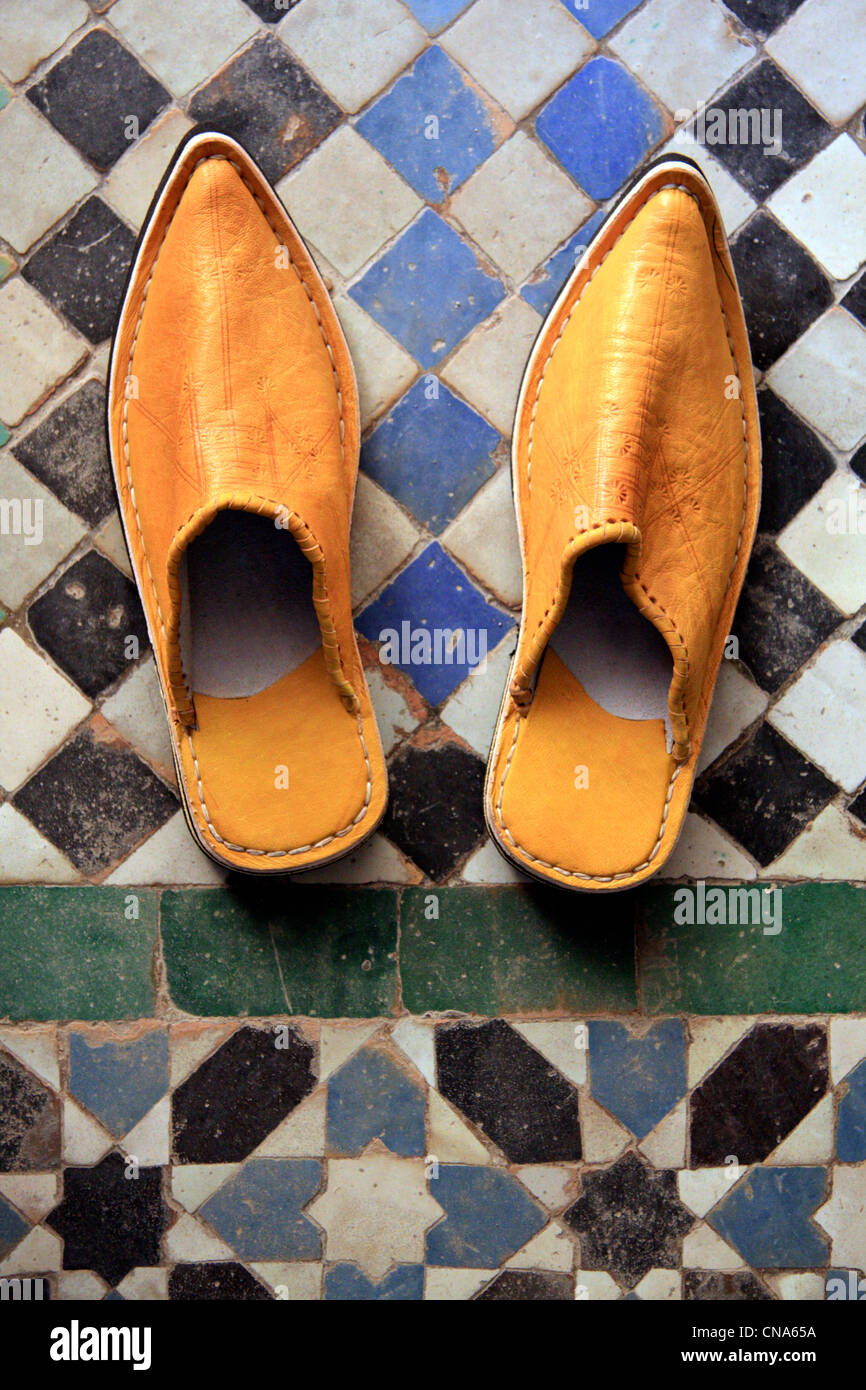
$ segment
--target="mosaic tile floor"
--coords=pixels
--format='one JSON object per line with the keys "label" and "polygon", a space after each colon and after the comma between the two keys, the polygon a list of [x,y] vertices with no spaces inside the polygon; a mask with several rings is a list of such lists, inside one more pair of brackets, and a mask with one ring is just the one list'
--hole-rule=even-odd
{"label": "mosaic tile floor", "polygon": [[864,1232],[851,1224],[866,1198],[866,1022],[783,1019],[762,1023],[739,1017],[659,1020],[638,1034],[616,1020],[432,1022],[407,1017],[392,1025],[276,1021],[218,1025],[194,1023],[0,1030],[0,1274],[42,1278],[53,1298],[416,1299],[815,1299],[846,1279],[830,1265],[863,1266]]}
{"label": "mosaic tile floor", "polygon": [[[828,1269],[866,1270],[866,951],[866,394],[866,2],[859,0],[221,0],[4,0],[0,41],[0,866],[0,1096],[0,1272],[45,1274],[55,1297],[269,1297],[576,1297],[823,1298]],[[380,834],[358,855],[268,895],[230,881],[194,847],[183,824],[146,634],[115,511],[102,428],[108,343],[136,234],[172,149],[195,121],[237,135],[273,180],[331,286],[358,370],[365,433],[352,547],[357,623],[390,767],[391,807]],[[758,373],[765,462],[760,534],[713,708],[691,814],[663,884],[600,905],[527,887],[487,841],[481,809],[482,772],[516,630],[521,580],[506,458],[519,378],[541,320],[617,190],[647,160],[674,149],[705,166],[727,221]],[[783,885],[784,929],[679,924],[674,916],[676,882]],[[379,633],[407,625],[482,633],[486,663],[381,664]],[[292,1016],[282,1051],[267,1018]],[[136,1184],[123,1177],[133,1148],[142,1168]]]}

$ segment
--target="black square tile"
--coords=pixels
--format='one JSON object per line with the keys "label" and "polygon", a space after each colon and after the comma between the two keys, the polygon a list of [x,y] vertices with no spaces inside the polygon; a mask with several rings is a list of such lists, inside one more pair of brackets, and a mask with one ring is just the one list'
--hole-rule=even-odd
{"label": "black square tile", "polygon": [[725,0],[727,8],[737,15],[747,27],[764,40],[793,14],[804,0]]}
{"label": "black square tile", "polygon": [[760,209],[736,235],[730,248],[744,306],[753,360],[759,370],[766,371],[834,301],[829,282],[814,260],[766,211]]}
{"label": "black square tile", "polygon": [[[848,805],[848,811],[853,815],[866,827],[866,789],[864,789]],[[866,624],[861,630],[859,635],[866,634]],[[862,648],[866,651],[866,645]]]}
{"label": "black square tile", "polygon": [[864,481],[866,481],[866,443],[864,443],[855,453],[850,460],[850,465],[853,471]]}
{"label": "black square tile", "polygon": [[752,1028],[731,1052],[708,1074],[692,1094],[690,1102],[690,1168],[724,1166],[730,1154],[736,1155],[739,1166],[763,1162],[805,1117],[828,1090],[828,1055],[826,1029],[818,1023],[802,1025],[761,1023]]}
{"label": "black square tile", "polygon": [[160,1239],[169,1225],[170,1215],[162,1195],[162,1169],[155,1167],[141,1167],[133,1180],[127,1174],[127,1161],[120,1153],[111,1152],[95,1167],[71,1167],[64,1170],[64,1198],[47,1218],[47,1222],[64,1240],[63,1269],[92,1269],[114,1287],[133,1268],[160,1265]]}
{"label": "black square tile", "polygon": [[504,1020],[494,1020],[480,1024],[462,1023],[440,1026],[436,1031],[437,1083],[442,1095],[489,1135],[511,1162],[528,1164],[575,1160],[582,1157],[577,1089]]}
{"label": "black square tile", "polygon": [[189,115],[196,121],[233,136],[247,149],[272,183],[277,181],[331,132],[340,123],[343,113],[280,41],[270,34],[257,40],[216,75],[189,103]]}
{"label": "black square tile", "polygon": [[[833,133],[832,128],[770,59],[765,59],[712,101],[711,110],[726,112],[726,133],[749,137],[711,145],[712,124],[708,122],[708,145],[713,153],[758,201],[765,200],[829,141]],[[756,124],[759,117],[732,113],[760,113],[761,128]],[[777,138],[781,149],[774,153]]]}
{"label": "black square tile", "polygon": [[848,291],[841,301],[842,305],[866,327],[866,274],[864,274]]}
{"label": "black square tile", "polygon": [[866,652],[866,622],[861,627],[854,632],[851,639],[860,649]]}
{"label": "black square tile", "polygon": [[14,805],[87,876],[99,873],[122,858],[151,833],[158,829],[179,808],[176,796],[137,755],[124,745],[103,720],[94,727],[86,727],[44,766],[15,794]]}
{"label": "black square tile", "polygon": [[739,656],[765,691],[774,692],[806,661],[842,620],[842,614],[778,549],[770,539],[759,537],[755,545],[734,620],[733,631],[739,642]]}
{"label": "black square tile", "polygon": [[816,435],[774,392],[766,388],[758,391],[758,400],[763,451],[762,492],[759,526],[760,531],[775,533],[781,530],[819,489],[835,468],[834,458]]}
{"label": "black square tile", "polygon": [[108,338],[113,331],[135,245],[134,234],[101,199],[92,196],[59,232],[33,255],[22,269],[22,276],[37,289],[82,333],[94,344]]}
{"label": "black square tile", "polygon": [[431,746],[406,745],[389,767],[390,794],[388,810],[382,827],[385,834],[431,878],[439,880],[448,876],[485,833],[482,801],[485,767],[479,758],[454,741],[445,741]]}
{"label": "black square tile", "polygon": [[273,1029],[242,1027],[177,1087],[172,1096],[173,1150],[180,1163],[224,1163],[244,1160],[316,1085],[312,1044],[292,1028],[287,1029],[283,1045],[276,1047]]}
{"label": "black square tile", "polygon": [[[121,675],[148,645],[146,624],[135,587],[109,560],[92,549],[62,573],[51,588],[32,603],[28,612],[28,622],[38,642],[90,698],[95,698]],[[136,638],[136,645],[127,641]]]}
{"label": "black square tile", "polygon": [[100,381],[88,380],[31,432],[15,444],[12,450],[15,457],[56,495],[63,504],[84,518],[90,526],[96,526],[115,509],[115,496],[107,450],[105,419],[105,390]]}
{"label": "black square tile", "polygon": [[696,786],[694,798],[696,805],[746,848],[763,867],[769,864],[799,835],[836,793],[837,788],[767,723],[761,725],[752,737],[717,770],[705,775]]}
{"label": "black square tile", "polygon": [[108,31],[98,28],[91,31],[27,91],[28,98],[48,119],[63,136],[73,144],[100,170],[108,170],[171,100],[169,94]]}
{"label": "black square tile", "polygon": [[301,0],[243,0],[259,19],[265,23],[276,24],[292,9],[298,4]]}

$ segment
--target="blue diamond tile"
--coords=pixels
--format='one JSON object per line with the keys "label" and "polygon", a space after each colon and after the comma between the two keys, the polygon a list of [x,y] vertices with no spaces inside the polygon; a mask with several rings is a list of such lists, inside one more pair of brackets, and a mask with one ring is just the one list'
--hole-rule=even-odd
{"label": "blue diamond tile", "polygon": [[327,1143],[329,1153],[357,1155],[374,1139],[378,1139],[392,1152],[401,1156],[419,1156],[425,1154],[425,1097],[421,1086],[382,1049],[370,1045],[360,1050],[333,1074],[328,1083],[327,1108]]}
{"label": "blue diamond tile", "polygon": [[439,704],[458,686],[486,653],[491,652],[514,625],[511,618],[486,600],[437,541],[432,543],[359,615],[355,626],[371,642],[381,642],[380,659],[395,665],[409,675],[422,695],[433,705]]}
{"label": "blue diamond tile", "polygon": [[820,1167],[766,1168],[755,1168],[706,1218],[715,1230],[738,1250],[748,1264],[756,1268],[812,1268],[825,1264],[830,1244],[812,1222],[813,1212],[825,1201],[825,1169]]}
{"label": "blue diamond tile", "polygon": [[547,315],[583,253],[604,220],[605,212],[599,209],[566,244],[553,254],[547,262],[535,272],[532,280],[524,286],[521,292],[522,297],[543,316]]}
{"label": "blue diamond tile", "polygon": [[456,516],[497,468],[493,456],[501,437],[486,421],[434,377],[420,378],[375,429],[362,448],[362,466],[364,471],[406,506],[437,535]]}
{"label": "blue diamond tile", "polygon": [[597,39],[605,35],[628,14],[638,7],[642,0],[561,0],[566,9]]}
{"label": "blue diamond tile", "polygon": [[598,201],[610,198],[664,134],[662,113],[625,67],[606,57],[596,57],[589,62],[557,92],[536,119],[536,132],[553,153],[589,195]]}
{"label": "blue diamond tile", "polygon": [[460,69],[440,48],[433,46],[422,55],[409,73],[400,78],[392,89],[358,120],[357,128],[425,199],[436,204],[452,193],[496,147],[494,118],[475,90],[469,87]]}
{"label": "blue diamond tile", "polygon": [[428,207],[350,291],[352,297],[425,367],[433,367],[473,328],[490,314],[504,296],[504,288],[498,279],[484,271],[471,250],[445,221]]}
{"label": "blue diamond tile", "polygon": [[418,20],[431,33],[438,33],[468,7],[470,0],[405,0],[405,2]]}
{"label": "blue diamond tile", "polygon": [[643,1139],[685,1094],[687,1089],[684,1033],[682,1023],[679,1019],[668,1019],[655,1024],[642,1037],[635,1037],[620,1022],[598,1021],[589,1023],[589,1051],[591,1090],[593,1097],[617,1118],[630,1128],[638,1139]]}
{"label": "blue diamond tile", "polygon": [[69,1042],[70,1068],[69,1091],[99,1119],[113,1136],[122,1137],[156,1104],[168,1089],[168,1041],[165,1029],[144,1031],[139,1037],[126,1041],[91,1041],[86,1034],[71,1032]]}
{"label": "blue diamond tile", "polygon": [[337,1264],[325,1274],[325,1301],[420,1301],[423,1297],[424,1265],[410,1265],[396,1266],[378,1283],[371,1282],[355,1265]]}
{"label": "blue diamond tile", "polygon": [[445,1212],[445,1218],[428,1232],[426,1240],[426,1263],[437,1266],[480,1268],[495,1268],[525,1244],[545,1223],[546,1217],[512,1176],[502,1169],[464,1165],[440,1165],[438,1178],[431,1181],[430,1190]]}
{"label": "blue diamond tile", "polygon": [[0,1259],[4,1258],[27,1233],[31,1228],[25,1219],[0,1195]]}
{"label": "blue diamond tile", "polygon": [[316,1194],[321,1184],[322,1165],[315,1159],[251,1159],[203,1204],[198,1213],[243,1260],[298,1260],[319,1258],[321,1254],[321,1236],[319,1230],[301,1211]]}
{"label": "blue diamond tile", "polygon": [[837,1114],[837,1156],[840,1161],[846,1163],[858,1163],[866,1159],[866,1061],[862,1061],[845,1079],[845,1093],[839,1103]]}

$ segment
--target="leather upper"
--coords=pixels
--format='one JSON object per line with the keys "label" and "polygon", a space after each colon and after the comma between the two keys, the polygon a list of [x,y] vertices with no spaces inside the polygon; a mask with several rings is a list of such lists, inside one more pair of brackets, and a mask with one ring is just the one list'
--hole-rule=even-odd
{"label": "leather upper", "polygon": [[[619,886],[655,871],[669,852],[685,811],[716,674],[753,537],[759,493],[759,440],[753,379],[741,306],[714,199],[701,175],[679,165],[676,173],[660,168],[610,218],[545,324],[526,373],[514,432],[514,480],[524,554],[524,614],[503,718],[491,757],[487,814],[505,847],[537,872],[591,887],[607,882]],[[550,794],[537,785],[550,742],[539,747],[540,710],[536,682],[548,642],[567,605],[573,566],[588,548],[613,542],[626,546],[622,584],[642,614],[660,630],[671,652],[670,719],[674,745],[668,750],[661,725],[650,748],[647,730],[587,708],[579,686],[570,698],[583,706],[583,738],[575,743],[575,759],[591,745],[596,752],[596,794],[568,807],[575,819],[556,829]],[[577,683],[551,659],[545,685]],[[557,857],[542,848],[548,840],[558,843]],[[556,720],[550,705],[543,718]]]}
{"label": "leather upper", "polygon": [[[292,854],[291,868],[317,862],[369,832],[384,809],[384,768],[353,629],[350,598],[349,535],[359,441],[357,394],[348,350],[327,293],[304,245],[267,183],[244,151],[224,136],[200,136],[181,152],[148,223],[130,282],[113,350],[109,414],[112,454],[126,533],[144,603],[194,828],[220,858],[247,868],[263,867],[249,859]],[[319,785],[324,815],[307,814],[292,796],[259,815],[253,837],[244,833],[255,797],[236,758],[232,768],[231,737],[204,745],[203,701],[197,701],[182,666],[179,632],[181,609],[180,567],[184,551],[216,514],[229,508],[261,513],[291,534],[313,566],[313,596],[322,634],[321,657],[284,692],[285,700],[312,713],[321,700],[325,713],[312,719],[320,742],[332,731],[345,756],[331,786]],[[207,809],[207,780],[221,783],[222,830]],[[316,795],[315,777],[310,777],[306,800]],[[224,701],[221,722],[230,717],[232,702]],[[273,760],[267,751],[264,766],[273,777]],[[201,775],[210,749],[212,769]]]}

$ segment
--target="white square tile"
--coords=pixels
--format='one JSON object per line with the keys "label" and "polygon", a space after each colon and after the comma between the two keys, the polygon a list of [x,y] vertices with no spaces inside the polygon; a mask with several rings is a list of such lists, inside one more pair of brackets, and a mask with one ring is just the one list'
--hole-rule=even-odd
{"label": "white square tile", "polygon": [[530,881],[527,875],[522,874],[513,864],[502,855],[492,840],[488,838],[482,846],[475,851],[466,862],[460,876],[463,882],[486,884],[526,883]]}
{"label": "white square tile", "polygon": [[866,655],[850,641],[836,641],[826,647],[770,712],[767,720],[790,742],[794,744],[844,790],[852,793],[866,778],[866,739],[862,736],[866,723]]}
{"label": "white square tile", "polygon": [[686,138],[687,127],[683,125],[661,151],[660,155],[683,155],[697,162],[708,179],[719,206],[726,232],[729,238],[755,210],[757,206],[756,201],[714,156],[699,141]]}
{"label": "white square tile", "polygon": [[94,536],[94,542],[97,548],[105,555],[129,578],[133,578],[128,552],[119,517],[117,513],[113,513]]}
{"label": "white square tile", "polygon": [[683,878],[713,880],[752,880],[757,875],[754,866],[732,839],[717,825],[690,811],[686,816],[680,836],[670,857],[661,869],[660,876],[662,880],[674,880]]}
{"label": "white square tile", "polygon": [[831,476],[811,501],[800,511],[779,536],[778,543],[783,553],[846,614],[854,614],[866,601],[866,490],[855,476],[840,470]]}
{"label": "white square tile", "polygon": [[488,654],[484,663],[477,666],[442,707],[442,719],[482,757],[487,757],[501,704],[512,654],[516,643],[516,630],[509,633],[494,651]]}
{"label": "white square tile", "polygon": [[334,305],[349,347],[357,379],[362,430],[366,428],[384,412],[404,391],[414,379],[418,370],[414,359],[351,298],[342,295],[335,298]]}
{"label": "white square tile", "polygon": [[176,148],[194,124],[178,110],[170,110],[114,166],[103,187],[101,196],[136,230],[141,227],[156,189]]}
{"label": "white square tile", "polygon": [[183,0],[182,5],[173,0],[148,0],[144,5],[138,0],[118,0],[111,10],[110,21],[163,84],[176,96],[183,96],[222,66],[235,51],[258,30],[259,24],[252,10],[241,0]]}
{"label": "white square tile", "polygon": [[417,882],[421,876],[419,871],[409,864],[394,845],[382,833],[375,835],[358,849],[332,864],[298,875],[298,882],[329,884],[378,884],[385,883],[400,884]]}
{"label": "white square tile", "polygon": [[441,44],[505,109],[516,120],[522,119],[572,73],[595,46],[588,32],[572,19],[559,0],[476,0],[475,4],[441,37]]}
{"label": "white square tile", "polygon": [[767,373],[768,382],[791,406],[842,451],[852,450],[866,433],[866,393],[862,387],[866,376],[866,330],[844,309],[835,307],[821,317]]}
{"label": "white square tile", "polygon": [[406,561],[414,548],[420,533],[405,513],[382,488],[361,472],[358,478],[350,542],[350,554],[352,574],[352,603],[355,610],[359,609],[396,569]]}
{"label": "white square tile", "polygon": [[730,660],[723,659],[714,692],[697,769],[698,774],[711,764],[744,730],[760,716],[768,704],[767,696]]}
{"label": "white square tile", "polygon": [[153,659],[148,655],[102,705],[102,714],[126,740],[168,778],[172,778],[174,763],[166,715]]}
{"label": "white square tile", "polygon": [[512,490],[510,465],[501,466],[492,479],[486,483],[441,536],[441,542],[466,568],[483,582],[507,606],[518,607],[522,599],[522,563]]}
{"label": "white square tile", "polygon": [[397,0],[354,0],[350,3],[333,4],[333,0],[302,0],[279,26],[279,35],[319,82],[346,111],[356,112],[424,49],[428,36]]}
{"label": "white square tile", "polygon": [[423,205],[416,194],[367,141],[348,125],[343,125],[276,187],[278,193],[302,235],[318,248],[342,275],[351,276],[415,216]]}
{"label": "white square tile", "polygon": [[105,881],[113,885],[148,885],[152,884],[191,885],[219,884],[225,880],[226,872],[199,849],[188,829],[182,811],[178,810],[175,815],[116,867]]}
{"label": "white square tile", "polygon": [[30,775],[88,713],[92,706],[79,690],[55,670],[13,631],[7,628],[0,632],[0,783],[8,791],[14,790]]}
{"label": "white square tile", "polygon": [[419,722],[419,718],[410,707],[397,683],[386,678],[384,669],[380,665],[365,671],[384,753],[387,758],[399,742],[413,732]]}
{"label": "white square tile", "polygon": [[4,365],[0,378],[0,418],[8,425],[16,424],[45,399],[54,387],[87,357],[87,344],[63,323],[37,291],[16,275],[0,288],[0,360]]}
{"label": "white square tile", "polygon": [[2,51],[0,65],[4,74],[14,82],[21,82],[39,62],[60,47],[69,35],[89,18],[90,10],[84,0],[2,0]]}
{"label": "white square tile", "polygon": [[22,98],[12,101],[0,114],[0,165],[3,171],[3,196],[0,200],[0,234],[17,252],[24,252],[79,200],[96,186],[97,178],[77,153],[36,110],[30,102]]}
{"label": "white square tile", "polygon": [[81,881],[81,875],[69,861],[35,829],[36,828],[8,802],[0,807],[0,883],[74,883]]}
{"label": "white square tile", "polygon": [[728,13],[713,0],[651,0],[617,31],[610,47],[634,73],[675,113],[693,112],[751,58],[755,51],[754,45],[735,34]]}
{"label": "white square tile", "polygon": [[530,349],[542,323],[541,316],[518,296],[507,301],[462,344],[440,373],[442,378],[479,409],[502,434],[510,436],[521,382]]}
{"label": "white square tile", "polygon": [[800,834],[778,859],[761,871],[761,876],[771,880],[782,878],[859,882],[866,881],[866,840],[856,833],[849,818],[833,804],[823,809],[812,824]]}
{"label": "white square tile", "polygon": [[866,258],[866,156],[848,134],[843,134],[782,186],[768,202],[769,208],[796,238],[802,242],[832,276],[843,281],[854,275]]}
{"label": "white square tile", "polygon": [[0,535],[0,602],[13,610],[45,579],[86,534],[86,528],[80,519],[64,507],[50,491],[38,482],[7,453],[0,453],[0,496],[6,503],[9,520],[3,522],[8,534]]}
{"label": "white square tile", "polygon": [[479,168],[453,198],[449,210],[486,254],[509,276],[519,283],[589,216],[594,205],[524,131],[518,131]]}
{"label": "white square tile", "polygon": [[844,123],[866,100],[866,0],[807,0],[769,40],[766,47],[775,60],[831,122]]}

